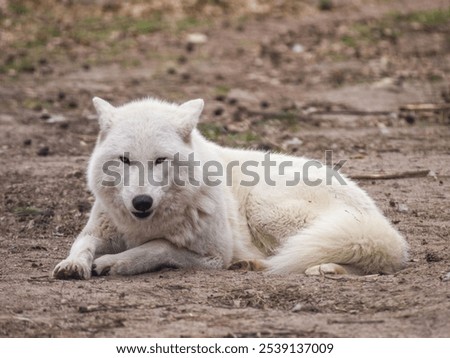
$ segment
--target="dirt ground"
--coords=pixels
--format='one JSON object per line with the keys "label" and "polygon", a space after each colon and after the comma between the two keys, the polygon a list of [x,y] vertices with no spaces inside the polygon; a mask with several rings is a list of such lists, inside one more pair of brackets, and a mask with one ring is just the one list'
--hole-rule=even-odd
{"label": "dirt ground", "polygon": [[[0,337],[450,337],[450,281],[443,279],[450,268],[449,236],[450,232],[450,9],[447,1],[315,1],[191,2],[190,7],[177,6],[178,1],[157,2],[60,2],[48,1],[0,1],[0,258]],[[211,139],[222,144],[287,152],[323,160],[325,150],[332,149],[334,160],[347,159],[342,171],[350,175],[430,170],[429,176],[383,180],[360,180],[360,184],[370,194],[411,245],[408,267],[394,275],[359,277],[307,277],[301,274],[274,276],[258,272],[169,270],[130,277],[96,277],[88,281],[59,281],[49,277],[51,270],[67,253],[74,238],[86,222],[93,199],[85,183],[85,168],[96,138],[97,124],[90,98],[100,96],[118,104],[147,95],[177,101],[201,97],[207,102],[200,129]],[[417,103],[431,104],[431,110],[402,108]]]}

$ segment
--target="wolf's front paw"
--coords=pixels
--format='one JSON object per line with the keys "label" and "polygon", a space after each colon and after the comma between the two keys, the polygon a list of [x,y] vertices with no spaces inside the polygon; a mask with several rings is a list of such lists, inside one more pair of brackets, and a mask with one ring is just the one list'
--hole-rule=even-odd
{"label": "wolf's front paw", "polygon": [[54,278],[61,279],[89,279],[91,276],[91,270],[90,265],[84,262],[68,258],[60,262],[55,268],[52,274]]}
{"label": "wolf's front paw", "polygon": [[100,257],[95,260],[92,266],[92,276],[102,276],[120,274],[127,274],[119,271],[124,271],[120,268],[124,265],[121,265],[120,261],[115,260],[114,255],[105,255]]}

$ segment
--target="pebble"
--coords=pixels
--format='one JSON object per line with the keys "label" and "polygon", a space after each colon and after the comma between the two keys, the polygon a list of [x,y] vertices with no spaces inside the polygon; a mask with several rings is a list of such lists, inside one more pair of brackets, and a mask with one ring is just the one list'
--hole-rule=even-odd
{"label": "pebble", "polygon": [[297,148],[304,143],[303,142],[303,141],[296,137],[287,140],[282,143],[282,148],[287,151],[290,151]]}
{"label": "pebble", "polygon": [[78,106],[78,104],[76,100],[73,99],[71,100],[67,103],[68,107],[74,109],[72,108],[77,108]]}
{"label": "pebble", "polygon": [[304,46],[301,46],[303,45],[297,43],[292,46],[292,52],[297,53],[303,53],[305,50]]}
{"label": "pebble", "polygon": [[169,67],[167,70],[167,72],[168,74],[173,75],[177,73],[176,68],[172,67]]}
{"label": "pebble", "polygon": [[192,33],[187,35],[187,42],[193,44],[203,44],[207,42],[208,41],[208,37],[204,34],[200,33]]}
{"label": "pebble", "polygon": [[268,101],[264,100],[263,99],[260,103],[260,107],[263,108],[268,108],[270,105]]}
{"label": "pebble", "polygon": [[191,75],[187,72],[183,72],[181,75],[182,80],[185,81],[189,81],[191,77]]}
{"label": "pebble", "polygon": [[397,211],[401,213],[407,213],[409,210],[408,206],[405,204],[399,203],[398,206]]}
{"label": "pebble", "polygon": [[425,256],[426,261],[429,262],[438,262],[442,260],[442,258],[437,254],[433,252],[428,252]]}
{"label": "pebble", "polygon": [[50,151],[48,146],[43,146],[45,147],[42,147],[38,150],[37,155],[42,156],[48,156]]}
{"label": "pebble", "polygon": [[66,117],[62,115],[51,115],[47,118],[46,119],[46,123],[63,123],[67,121]]}
{"label": "pebble", "polygon": [[216,116],[221,116],[219,115],[223,114],[224,110],[223,107],[216,107],[218,108],[214,109],[213,114]]}
{"label": "pebble", "polygon": [[415,115],[411,113],[410,113],[405,116],[405,121],[409,124],[411,125],[415,123],[416,119]]}
{"label": "pebble", "polygon": [[215,96],[215,100],[220,102],[224,102],[226,98],[225,95],[220,94],[220,95]]}
{"label": "pebble", "polygon": [[38,117],[43,120],[47,120],[52,116],[47,112],[49,111],[43,110],[40,116]]}

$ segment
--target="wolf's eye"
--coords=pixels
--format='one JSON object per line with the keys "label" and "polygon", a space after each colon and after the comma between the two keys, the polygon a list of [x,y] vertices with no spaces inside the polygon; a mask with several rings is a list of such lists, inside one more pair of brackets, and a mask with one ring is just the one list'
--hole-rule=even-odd
{"label": "wolf's eye", "polygon": [[125,164],[130,165],[130,159],[127,157],[123,156],[119,156],[119,159]]}
{"label": "wolf's eye", "polygon": [[164,157],[159,157],[161,158],[157,158],[155,161],[156,166],[157,165],[162,163],[168,158]]}

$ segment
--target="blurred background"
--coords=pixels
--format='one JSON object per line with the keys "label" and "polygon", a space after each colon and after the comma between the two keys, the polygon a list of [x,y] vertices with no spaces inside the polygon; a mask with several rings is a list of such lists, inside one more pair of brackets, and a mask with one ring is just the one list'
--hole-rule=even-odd
{"label": "blurred background", "polygon": [[[301,123],[329,126],[341,121],[351,125],[389,125],[397,114],[411,122],[419,115],[433,115],[438,108],[431,108],[431,112],[399,113],[399,106],[416,103],[449,103],[450,6],[447,1],[319,0],[212,0],[122,1],[108,0],[86,1],[55,0],[33,1],[12,1],[0,0],[0,73],[2,80],[2,110],[23,108],[30,116],[56,116],[57,120],[70,122],[75,116],[80,121],[92,115],[91,96],[102,96],[116,104],[144,96],[157,96],[174,102],[199,97],[205,98],[207,105],[202,128],[207,136],[225,143],[288,150],[294,149],[301,138],[293,137]],[[346,110],[367,111],[363,116],[333,112]]]}
{"label": "blurred background", "polygon": [[[140,1],[96,0],[0,0],[0,244],[1,336],[228,336],[233,337],[290,336],[448,336],[450,329],[448,283],[440,280],[450,266],[448,213],[450,163],[450,5],[448,0],[158,0]],[[85,184],[85,170],[99,130],[91,99],[96,95],[119,105],[137,98],[152,96],[179,103],[194,98],[205,98],[206,104],[199,128],[206,137],[221,144],[288,153],[323,160],[325,150],[333,149],[333,160],[347,159],[342,171],[350,175],[398,173],[397,180],[363,180],[359,182],[411,244],[411,262],[398,275],[337,281],[299,276],[268,278],[259,273],[212,272],[165,272],[123,279],[102,278],[82,283],[53,281],[48,274],[66,254],[73,240],[85,224],[94,199]]]}

